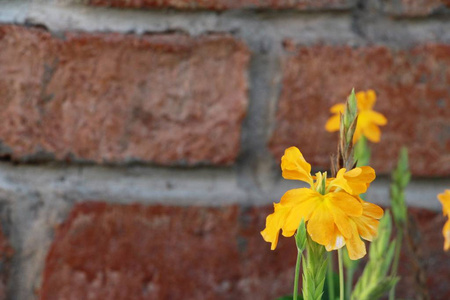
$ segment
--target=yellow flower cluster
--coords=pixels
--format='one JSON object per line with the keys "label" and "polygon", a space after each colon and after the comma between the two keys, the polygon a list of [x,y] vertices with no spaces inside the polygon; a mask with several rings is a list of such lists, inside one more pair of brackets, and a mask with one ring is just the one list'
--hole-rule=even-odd
{"label": "yellow flower cluster", "polygon": [[[353,143],[359,140],[361,136],[365,136],[369,140],[373,142],[380,142],[381,133],[379,127],[387,124],[387,119],[382,114],[377,112],[372,109],[376,101],[376,93],[372,90],[367,90],[369,91],[356,93],[358,112],[358,120],[353,139]],[[344,112],[345,104],[340,103],[330,107],[330,112],[334,114],[327,122],[325,126],[325,129],[330,132],[338,131],[340,127],[340,115]]]}
{"label": "yellow flower cluster", "polygon": [[[448,216],[450,218],[450,190],[447,190],[443,193],[438,195],[438,199],[439,199],[443,206],[443,212],[444,216]],[[443,235],[445,239],[444,246],[444,250],[450,250],[450,219],[449,219],[448,219],[443,228]]]}
{"label": "yellow flower cluster", "polygon": [[340,169],[335,178],[327,178],[327,174],[318,172],[315,176],[311,176],[311,165],[306,161],[298,148],[291,147],[286,150],[281,162],[282,175],[285,179],[300,180],[309,184],[311,188],[300,188],[287,191],[282,197],[280,203],[274,203],[274,212],[266,218],[266,227],[261,233],[265,241],[270,242],[272,251],[277,247],[280,229],[284,237],[290,237],[294,235],[302,219],[306,222],[307,231],[313,241],[326,247],[327,251],[339,249],[346,245],[351,259],[356,260],[366,255],[366,247],[361,238],[370,241],[376,236],[379,220],[383,215],[383,210],[378,206],[362,200],[358,195],[365,193],[370,184],[375,178],[375,171],[370,167],[358,167],[348,171],[344,168]]}

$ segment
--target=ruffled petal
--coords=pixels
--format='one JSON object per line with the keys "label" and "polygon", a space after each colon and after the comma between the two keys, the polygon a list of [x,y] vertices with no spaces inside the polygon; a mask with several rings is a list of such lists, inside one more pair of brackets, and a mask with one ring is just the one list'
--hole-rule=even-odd
{"label": "ruffled petal", "polygon": [[370,124],[363,128],[363,133],[367,138],[369,140],[372,142],[377,143],[380,141],[381,136],[381,132],[378,126],[372,123],[370,123]]}
{"label": "ruffled petal", "polygon": [[358,195],[366,192],[371,183],[376,177],[375,170],[367,165],[362,167],[357,167],[349,171],[344,173],[343,176],[347,183],[350,187],[353,195]]}
{"label": "ruffled petal", "polygon": [[291,207],[282,205],[274,202],[274,213],[270,214],[266,219],[266,227],[261,233],[264,240],[271,243],[271,250],[274,250],[276,247],[278,242],[279,234],[281,228],[285,222],[291,208]]}
{"label": "ruffled petal", "polygon": [[357,103],[358,108],[360,111],[367,110],[371,110],[374,105],[376,101],[376,94],[373,90],[369,90],[365,92],[363,91],[356,93]]}
{"label": "ruffled petal", "polygon": [[379,206],[375,204],[361,200],[362,201],[363,211],[363,215],[365,215],[365,216],[377,219],[381,219],[383,217],[384,213],[383,209]]}
{"label": "ruffled petal", "polygon": [[351,217],[351,221],[355,224],[359,234],[364,240],[372,241],[375,236],[376,238],[378,231],[379,219],[381,219],[384,214],[382,208],[374,204],[364,201],[358,197],[361,202],[363,208],[363,212],[361,216],[357,217]]}
{"label": "ruffled petal", "polygon": [[326,122],[325,129],[329,132],[334,132],[339,130],[340,126],[340,115],[338,114],[339,115],[334,115],[328,119],[327,124]]}
{"label": "ruffled petal", "polygon": [[345,168],[341,168],[337,173],[336,178],[330,181],[329,185],[333,187],[339,187],[349,193],[353,195],[358,195],[366,192],[371,183],[376,177],[374,169],[367,166],[355,168],[347,172]]}
{"label": "ruffled petal", "polygon": [[346,169],[345,168],[341,168],[336,175],[336,178],[332,179],[329,183],[329,186],[332,187],[338,187],[351,194],[353,194],[353,191],[351,187],[348,183],[347,179],[345,179],[344,174],[346,173]]}
{"label": "ruffled petal", "polygon": [[445,224],[443,228],[443,233],[445,241],[444,242],[444,249],[445,251],[450,250],[450,220],[448,220]]}
{"label": "ruffled petal", "polygon": [[[346,238],[351,238],[352,234],[352,230],[349,218],[342,210],[335,208],[334,209],[330,209],[330,211],[333,216],[334,222],[338,229],[342,236],[343,235],[345,239]],[[333,240],[334,236],[333,237],[331,240]]]}
{"label": "ruffled petal", "polygon": [[345,108],[345,104],[341,103],[340,103],[333,105],[330,109],[330,111],[331,113],[339,115],[340,113],[344,113]]}
{"label": "ruffled petal", "polygon": [[333,236],[335,224],[332,215],[329,210],[328,206],[324,203],[320,203],[314,211],[307,225],[307,230],[313,241],[325,246],[329,244],[329,242]]}
{"label": "ruffled petal", "polygon": [[340,191],[342,192],[336,192],[330,193],[325,196],[332,210],[337,209],[342,211],[348,216],[362,216],[363,210],[362,203],[357,199],[353,196],[347,193]]}
{"label": "ruffled petal", "polygon": [[361,112],[360,117],[366,119],[368,123],[371,123],[382,126],[387,124],[387,120],[385,116],[382,114],[372,110],[368,110],[368,111]]}
{"label": "ruffled petal", "polygon": [[450,215],[450,190],[446,190],[445,192],[438,195],[437,197],[441,203],[443,207],[443,216]]}
{"label": "ruffled petal", "polygon": [[358,233],[364,240],[371,241],[377,236],[377,231],[379,223],[379,220],[371,218],[369,218],[366,216],[360,216],[362,217],[358,217],[352,218],[352,221],[356,224],[358,231]]}
{"label": "ruffled petal", "polygon": [[320,194],[310,189],[305,188],[296,189],[290,190],[283,195],[280,202],[283,206],[290,206],[291,208],[288,215],[285,220],[284,224],[282,226],[283,232],[283,236],[288,237],[292,236],[298,228],[299,224],[303,218],[306,223],[310,218],[312,213],[321,202],[323,201]]}
{"label": "ruffled petal", "polygon": [[281,160],[281,164],[282,174],[283,178],[288,179],[300,180],[309,183],[311,186],[313,182],[310,172],[311,172],[311,164],[307,163],[299,149],[296,147],[291,147],[286,149],[284,154]]}
{"label": "ruffled petal", "polygon": [[348,252],[350,259],[354,260],[358,260],[366,255],[366,248],[364,243],[361,239],[358,233],[356,226],[357,225],[352,222],[351,221],[352,227],[352,229],[353,233],[351,238],[345,240]]}
{"label": "ruffled petal", "polygon": [[344,237],[340,234],[340,232],[337,227],[338,226],[335,226],[334,231],[329,243],[325,247],[327,251],[329,251],[336,250],[341,248],[345,245],[345,241]]}

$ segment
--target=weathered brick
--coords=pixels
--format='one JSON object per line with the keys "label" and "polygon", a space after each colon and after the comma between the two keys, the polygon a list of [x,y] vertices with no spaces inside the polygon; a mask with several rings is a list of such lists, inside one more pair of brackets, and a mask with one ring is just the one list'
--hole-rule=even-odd
{"label": "weathered brick", "polygon": [[[291,293],[296,251],[293,239],[281,237],[276,251],[269,250],[270,245],[262,240],[259,232],[264,226],[266,217],[272,210],[272,205],[244,209],[233,206],[220,208],[126,205],[92,202],[77,205],[64,223],[57,228],[55,238],[47,257],[40,294],[42,299],[173,299],[271,299]],[[433,299],[449,299],[450,287],[444,279],[450,276],[450,265],[449,254],[443,251],[443,237],[441,231],[445,220],[441,214],[424,209],[410,208],[408,213],[418,222],[413,238],[418,247],[417,251],[426,280],[425,288]],[[397,289],[397,296],[407,299],[413,298],[419,292],[412,286],[417,287],[413,258],[405,243],[398,273],[402,278]]]}
{"label": "weathered brick", "polygon": [[46,261],[40,299],[237,299],[272,299],[290,292],[297,249],[292,239],[282,239],[276,251],[271,251],[269,244],[265,243],[259,233],[271,208],[255,208],[244,211],[235,206],[221,208],[120,205],[97,202],[80,204],[75,207],[65,223],[58,228]]}
{"label": "weathered brick", "polygon": [[383,11],[393,16],[402,17],[422,17],[444,12],[450,12],[450,0],[389,0],[383,2]]}
{"label": "weathered brick", "polygon": [[225,34],[217,34],[195,37],[178,34],[144,35],[69,33],[62,39],[53,37],[46,31],[15,26],[0,26],[0,99],[0,125],[1,155],[8,155],[17,160],[56,159],[119,163],[139,161],[161,164],[230,164],[234,162],[239,151],[241,123],[246,112],[247,102],[247,78],[246,74],[249,52],[242,43]]}
{"label": "weathered brick", "polygon": [[[409,299],[420,298],[424,293],[430,295],[429,299],[444,300],[450,298],[450,287],[446,279],[450,277],[450,253],[443,251],[444,239],[442,233],[442,229],[446,220],[442,214],[419,208],[410,208],[408,212],[414,223],[409,225],[417,230],[412,230],[411,239],[404,240],[403,250],[400,261],[399,271],[401,278],[397,288],[398,291],[397,296],[402,299]],[[418,270],[420,268],[424,283],[419,280]],[[408,247],[408,240],[411,240],[413,247]]]}
{"label": "weathered brick", "polygon": [[343,102],[353,87],[359,90],[375,89],[378,99],[374,109],[387,116],[388,124],[382,128],[382,137],[380,143],[371,144],[373,157],[372,164],[378,173],[390,172],[396,160],[400,147],[404,145],[409,147],[412,172],[416,175],[431,176],[450,175],[450,92],[448,88],[450,81],[450,46],[441,44],[428,44],[405,50],[395,50],[382,46],[354,48],[343,46],[330,46],[294,47],[284,60],[283,67],[283,86],[278,105],[275,128],[269,146],[278,161],[286,148],[293,145],[298,146],[304,154],[306,159],[315,166],[325,168],[329,167],[329,155],[336,150],[337,133],[327,133],[324,128],[326,121],[330,117],[329,109],[334,103]]}
{"label": "weathered brick", "polygon": [[10,269],[10,264],[14,251],[10,244],[0,225],[0,300],[8,299],[7,290],[8,280]]}
{"label": "weathered brick", "polygon": [[301,10],[330,9],[347,9],[353,6],[355,2],[354,0],[170,0],[166,1],[152,0],[138,0],[134,1],[126,0],[88,0],[88,3],[92,5],[128,8],[172,8],[188,10],[195,9],[223,10],[232,9],[297,9]]}

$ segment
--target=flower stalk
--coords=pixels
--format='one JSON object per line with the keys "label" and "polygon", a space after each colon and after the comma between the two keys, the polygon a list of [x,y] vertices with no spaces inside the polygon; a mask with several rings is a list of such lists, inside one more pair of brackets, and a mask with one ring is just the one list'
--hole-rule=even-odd
{"label": "flower stalk", "polygon": [[327,254],[328,260],[327,265],[328,263],[328,268],[326,276],[327,286],[328,291],[329,299],[335,299],[335,288],[334,284],[333,267],[333,259],[332,252],[328,252]]}
{"label": "flower stalk", "polygon": [[303,252],[306,247],[307,237],[306,239],[307,232],[306,234],[306,229],[304,219],[302,219],[297,230],[295,237],[296,244],[298,253],[297,254],[297,258],[295,270],[294,288],[293,295],[293,300],[297,300],[298,296],[298,287],[300,270],[302,255]]}
{"label": "flower stalk", "polygon": [[[353,137],[356,129],[358,116],[357,111],[357,103],[354,88],[346,101],[344,113],[341,117],[339,141],[338,146],[338,155],[332,166],[334,166],[333,173],[341,166],[343,166],[348,169],[354,167],[355,155],[359,154],[362,156],[367,147],[365,140],[360,142],[358,145],[363,145],[356,149],[360,150],[354,153],[353,142]],[[344,300],[345,295],[344,290],[349,297],[352,286],[353,274],[358,264],[356,260],[345,259],[347,267],[347,285],[345,285],[343,266],[343,259],[342,250],[339,248],[338,253],[340,300]],[[345,247],[346,258],[348,254]]]}
{"label": "flower stalk", "polygon": [[[390,188],[391,204],[393,217],[397,230],[397,235],[395,245],[395,252],[391,272],[391,276],[396,276],[397,274],[402,244],[404,235],[407,231],[408,220],[407,215],[407,208],[405,202],[405,194],[404,196],[405,189],[409,182],[411,177],[411,174],[409,170],[408,155],[407,147],[401,149],[397,165],[395,169],[392,173],[392,182]],[[395,300],[395,284],[390,291],[389,298],[391,300]]]}
{"label": "flower stalk", "polygon": [[344,273],[343,266],[342,249],[338,249],[338,257],[339,273],[340,291],[340,300],[344,300]]}
{"label": "flower stalk", "polygon": [[308,300],[322,300],[323,289],[325,281],[327,268],[327,258],[325,254],[325,248],[312,240],[308,234],[307,245],[307,257],[302,260],[306,262],[303,271],[303,299]]}

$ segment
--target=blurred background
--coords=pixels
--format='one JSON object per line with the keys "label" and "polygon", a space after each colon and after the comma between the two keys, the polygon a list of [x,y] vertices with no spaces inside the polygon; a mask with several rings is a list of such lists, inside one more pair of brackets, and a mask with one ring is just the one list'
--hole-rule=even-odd
{"label": "blurred background", "polygon": [[[402,278],[397,293],[400,298],[420,299],[420,289],[426,289],[432,299],[450,299],[450,256],[443,252],[442,226],[445,220],[436,196],[450,186],[450,1],[444,0],[41,0],[0,1],[0,221],[0,299],[273,299],[291,293],[296,255],[294,240],[281,237],[276,252],[259,235],[272,208],[286,190],[300,185],[282,179],[278,164],[285,148],[296,145],[316,170],[328,170],[331,153],[336,150],[337,134],[324,131],[331,105],[344,101],[353,87],[358,91],[373,89],[378,94],[374,109],[387,117],[380,142],[372,145],[372,164],[378,175],[368,194],[368,201],[389,205],[389,176],[402,145],[409,147],[413,179],[406,192],[410,215],[417,220],[418,263],[404,253],[399,267]],[[415,270],[421,268],[425,285],[419,286]]]}

